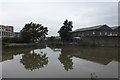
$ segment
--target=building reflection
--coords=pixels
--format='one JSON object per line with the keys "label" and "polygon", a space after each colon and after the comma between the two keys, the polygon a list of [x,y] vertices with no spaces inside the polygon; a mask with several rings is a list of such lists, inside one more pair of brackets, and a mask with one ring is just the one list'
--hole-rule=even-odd
{"label": "building reflection", "polygon": [[33,53],[27,53],[23,55],[22,54],[22,59],[20,61],[24,66],[26,69],[32,71],[36,69],[42,68],[46,65],[48,64],[48,57],[46,56],[47,55],[43,53],[39,54],[35,53],[33,49]]}
{"label": "building reflection", "polygon": [[2,48],[2,58],[0,58],[2,61],[3,62],[9,60],[13,60],[14,58],[14,56],[16,56],[20,54],[28,53],[32,50],[38,48],[43,49],[41,48],[45,48],[45,46],[40,46],[42,47],[14,47]]}
{"label": "building reflection", "polygon": [[65,48],[65,46],[60,48],[61,50],[61,54],[60,54],[58,59],[59,59],[60,62],[64,65],[64,69],[67,71],[71,69],[73,69],[73,62],[74,62],[72,57],[76,57],[77,58],[86,60],[96,63],[103,65],[108,65],[111,61],[115,60],[113,61],[118,61],[118,48],[111,48],[97,47],[75,47],[69,46],[71,47],[66,46]]}
{"label": "building reflection", "polygon": [[108,65],[111,61],[115,60],[113,61],[118,61],[118,52],[117,48],[107,48],[101,47],[103,48],[87,48],[86,50],[84,49],[80,49],[80,53],[81,52],[79,55],[77,54],[78,55],[74,54],[72,55],[78,58],[84,59],[90,61],[103,65]]}

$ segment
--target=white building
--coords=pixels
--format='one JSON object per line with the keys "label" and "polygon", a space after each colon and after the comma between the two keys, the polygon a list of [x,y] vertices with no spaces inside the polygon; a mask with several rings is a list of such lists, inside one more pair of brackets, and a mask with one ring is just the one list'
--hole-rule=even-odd
{"label": "white building", "polygon": [[0,37],[12,37],[13,35],[13,26],[8,26],[0,25]]}

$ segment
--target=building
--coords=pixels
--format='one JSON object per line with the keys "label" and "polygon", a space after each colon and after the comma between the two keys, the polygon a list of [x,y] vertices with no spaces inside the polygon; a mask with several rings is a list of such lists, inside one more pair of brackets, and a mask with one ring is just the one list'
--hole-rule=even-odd
{"label": "building", "polygon": [[78,29],[74,31],[72,31],[72,33],[73,37],[77,38],[87,36],[109,36],[113,33],[111,33],[112,30],[109,26],[105,25],[98,25],[96,26],[90,27]]}
{"label": "building", "polygon": [[119,35],[120,37],[120,26],[108,27],[110,26],[104,25],[100,25],[96,26],[90,27],[78,29],[74,31],[72,31],[73,41],[75,44],[84,45],[88,45],[103,46],[113,46],[111,47],[115,46],[113,47],[119,47],[120,46],[119,42],[120,38]]}
{"label": "building", "polygon": [[0,25],[0,37],[12,37],[13,35],[13,26],[8,26]]}
{"label": "building", "polygon": [[20,32],[13,32],[13,37],[20,37]]}
{"label": "building", "polygon": [[112,28],[112,36],[120,36],[120,26],[115,26],[110,28]]}

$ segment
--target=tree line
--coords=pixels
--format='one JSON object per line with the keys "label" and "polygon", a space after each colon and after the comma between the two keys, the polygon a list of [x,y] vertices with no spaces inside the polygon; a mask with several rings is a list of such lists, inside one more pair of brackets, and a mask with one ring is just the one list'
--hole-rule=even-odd
{"label": "tree line", "polygon": [[[5,38],[2,39],[3,43],[5,42],[6,43],[32,43],[44,41],[46,37],[47,34],[48,36],[48,28],[43,26],[42,24],[30,22],[30,23],[25,24],[25,25],[20,32],[20,37],[15,37],[7,38],[9,37]],[[64,22],[62,28],[61,26],[58,32],[60,37],[61,37],[61,41],[65,42],[66,41],[71,41],[72,36],[71,35],[70,31],[72,31],[73,26],[72,25],[72,21],[68,21],[67,18]]]}

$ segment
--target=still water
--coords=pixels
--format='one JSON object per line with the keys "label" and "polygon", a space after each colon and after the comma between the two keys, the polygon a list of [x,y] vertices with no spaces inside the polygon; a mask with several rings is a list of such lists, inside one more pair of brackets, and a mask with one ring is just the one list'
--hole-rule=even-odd
{"label": "still water", "polygon": [[70,46],[53,47],[49,47],[48,46],[44,47],[26,47],[22,48],[20,47],[3,49],[2,62],[2,77],[5,78],[91,78],[91,76],[93,76],[99,78],[118,78],[118,48],[110,48],[92,47],[88,47]]}

